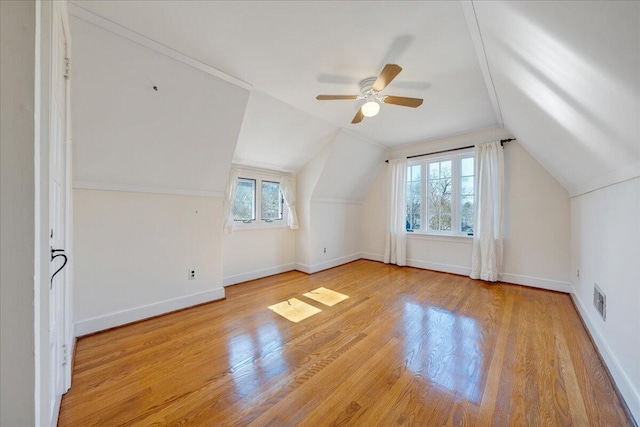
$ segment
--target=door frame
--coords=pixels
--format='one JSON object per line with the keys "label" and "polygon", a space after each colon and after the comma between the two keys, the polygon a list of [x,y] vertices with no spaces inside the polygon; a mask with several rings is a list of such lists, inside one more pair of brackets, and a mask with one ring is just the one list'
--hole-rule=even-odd
{"label": "door frame", "polygon": [[[50,357],[49,352],[49,324],[50,282],[49,270],[51,256],[49,238],[50,223],[49,218],[50,142],[51,144],[53,90],[52,79],[54,28],[53,23],[56,18],[61,20],[67,42],[67,57],[71,59],[71,42],[67,2],[58,0],[36,0],[36,50],[35,77],[36,82],[34,155],[35,167],[35,188],[36,196],[35,219],[34,295],[35,411],[35,425],[57,425],[60,399],[58,399],[52,415],[50,410],[52,398],[49,394],[51,377],[49,370]],[[66,147],[65,176],[66,203],[67,211],[65,221],[65,237],[69,262],[65,268],[65,285],[63,324],[63,343],[67,349],[67,363],[63,368],[63,380],[65,391],[70,385],[75,339],[72,308],[73,300],[73,275],[72,188],[70,90],[70,80],[66,82],[66,130],[65,143]]]}

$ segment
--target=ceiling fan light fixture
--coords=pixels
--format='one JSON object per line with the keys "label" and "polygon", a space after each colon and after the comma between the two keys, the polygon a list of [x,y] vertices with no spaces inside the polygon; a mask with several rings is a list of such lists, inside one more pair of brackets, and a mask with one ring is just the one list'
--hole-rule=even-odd
{"label": "ceiling fan light fixture", "polygon": [[370,101],[366,102],[361,108],[362,114],[366,117],[373,117],[375,116],[379,113],[380,109],[380,105],[378,102],[370,100]]}

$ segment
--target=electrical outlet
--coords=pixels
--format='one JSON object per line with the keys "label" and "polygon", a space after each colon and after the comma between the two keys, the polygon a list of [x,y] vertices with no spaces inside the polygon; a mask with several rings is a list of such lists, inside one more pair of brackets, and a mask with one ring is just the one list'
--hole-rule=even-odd
{"label": "electrical outlet", "polygon": [[192,280],[196,278],[196,273],[195,269],[192,269],[188,270],[188,279],[191,280]]}
{"label": "electrical outlet", "polygon": [[323,248],[323,253],[326,254],[327,250],[326,248],[327,247]]}
{"label": "electrical outlet", "polygon": [[576,274],[577,278],[580,278],[580,271],[579,267],[576,271]]}

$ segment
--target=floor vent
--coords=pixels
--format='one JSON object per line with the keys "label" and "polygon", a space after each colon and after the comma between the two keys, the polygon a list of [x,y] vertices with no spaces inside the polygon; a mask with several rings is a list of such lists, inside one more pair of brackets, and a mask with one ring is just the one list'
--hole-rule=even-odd
{"label": "floor vent", "polygon": [[601,316],[606,321],[606,296],[598,286],[595,282],[594,284],[593,303],[597,311]]}

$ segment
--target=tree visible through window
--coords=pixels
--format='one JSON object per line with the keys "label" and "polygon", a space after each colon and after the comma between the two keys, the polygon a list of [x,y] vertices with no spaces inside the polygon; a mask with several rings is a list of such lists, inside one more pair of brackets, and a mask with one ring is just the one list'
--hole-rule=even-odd
{"label": "tree visible through window", "polygon": [[421,165],[413,165],[408,167],[407,175],[408,179],[407,184],[407,230],[413,231],[414,230],[419,230],[421,226],[421,190],[422,186],[421,179]]}
{"label": "tree visible through window", "polygon": [[261,219],[266,221],[270,221],[282,219],[283,200],[280,191],[280,182],[262,181]]}
{"label": "tree visible through window", "polygon": [[233,207],[233,214],[234,220],[241,221],[248,221],[255,220],[255,195],[256,179],[238,178],[236,195]]}
{"label": "tree visible through window", "polygon": [[454,153],[448,156],[440,156],[436,158],[428,158],[410,163],[407,170],[407,231],[415,231],[428,233],[473,235],[474,198],[475,194],[474,163],[474,155],[468,151],[461,153]]}
{"label": "tree visible through window", "polygon": [[[243,177],[238,178],[235,198],[232,210],[234,220],[246,223],[270,223],[278,220],[282,220],[284,216],[284,200],[282,195],[280,182],[270,180],[259,174],[253,175],[248,173]],[[247,179],[247,175],[253,177]]]}

